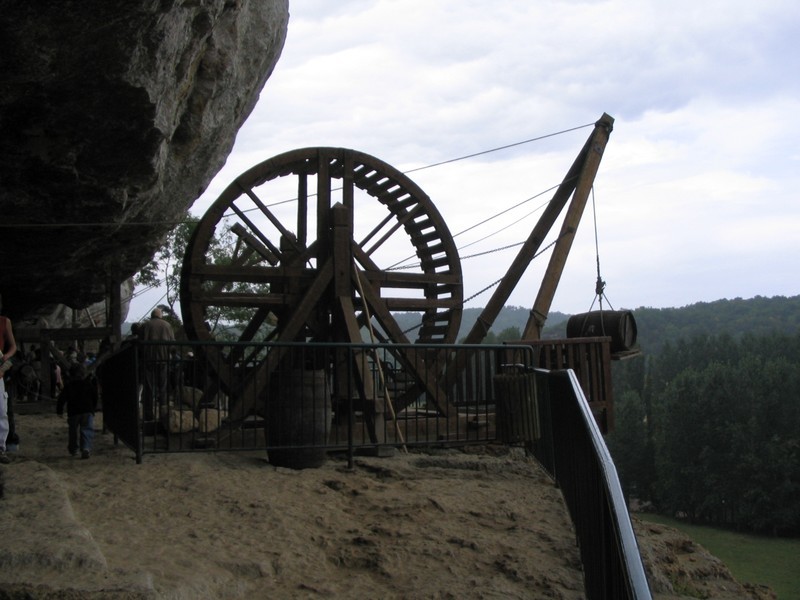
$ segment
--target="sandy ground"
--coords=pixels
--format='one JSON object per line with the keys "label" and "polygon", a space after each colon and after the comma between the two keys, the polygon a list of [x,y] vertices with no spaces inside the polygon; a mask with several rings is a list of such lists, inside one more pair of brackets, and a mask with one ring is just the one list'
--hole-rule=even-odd
{"label": "sandy ground", "polygon": [[[269,466],[262,452],[149,455],[137,466],[132,452],[101,432],[102,417],[98,414],[95,452],[89,460],[70,457],[66,450],[66,422],[53,414],[18,415],[22,443],[14,463],[0,467],[5,493],[0,503],[0,600],[7,598],[454,598],[584,598],[582,574],[574,533],[560,493],[536,463],[519,452],[490,447],[468,453],[455,450],[395,455],[387,458],[360,457],[352,471],[343,458],[332,457],[322,468],[295,471]],[[673,530],[659,526],[643,526],[640,541],[655,598],[770,598],[769,591],[746,589],[734,581],[722,564]]]}

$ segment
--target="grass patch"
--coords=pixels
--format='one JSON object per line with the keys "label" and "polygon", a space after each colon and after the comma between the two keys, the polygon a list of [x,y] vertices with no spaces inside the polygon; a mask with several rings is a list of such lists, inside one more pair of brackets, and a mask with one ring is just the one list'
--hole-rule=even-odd
{"label": "grass patch", "polygon": [[800,539],[773,538],[739,533],[711,527],[694,525],[677,520],[649,513],[635,513],[641,520],[668,525],[683,532],[714,555],[724,562],[736,579],[741,582],[768,585],[775,591],[779,600],[800,600]]}

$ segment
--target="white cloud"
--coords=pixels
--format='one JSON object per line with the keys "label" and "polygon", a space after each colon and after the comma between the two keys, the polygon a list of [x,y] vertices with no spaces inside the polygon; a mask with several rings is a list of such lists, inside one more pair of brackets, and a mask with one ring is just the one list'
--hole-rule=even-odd
{"label": "white cloud", "polygon": [[[777,0],[638,2],[619,0],[557,2],[421,0],[294,1],[284,52],[254,111],[240,133],[228,163],[193,209],[198,214],[242,171],[278,153],[301,147],[321,145],[350,147],[373,154],[403,171],[594,122],[605,110],[617,119],[596,183],[600,252],[610,298],[625,306],[676,306],[724,297],[800,293],[787,258],[800,252],[800,210],[796,116],[800,107],[800,57],[794,40],[800,27],[800,3]],[[587,128],[467,160],[410,174],[431,197],[454,233],[559,183],[591,129]],[[574,312],[589,309],[597,271],[591,207],[587,209],[552,308]],[[508,251],[464,262],[467,295],[494,280],[514,256]],[[480,228],[482,234],[519,220],[515,227],[463,251],[472,253],[526,238],[535,218],[521,219],[528,205]],[[531,305],[538,284],[539,258],[509,303]],[[458,240],[459,246],[481,236],[471,232]]]}

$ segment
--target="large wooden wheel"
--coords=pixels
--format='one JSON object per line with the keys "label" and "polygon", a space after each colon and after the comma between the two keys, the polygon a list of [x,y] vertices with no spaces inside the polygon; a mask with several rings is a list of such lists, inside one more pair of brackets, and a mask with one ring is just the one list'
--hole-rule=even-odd
{"label": "large wooden wheel", "polygon": [[[181,306],[188,335],[203,342],[216,339],[210,324],[221,308],[236,309],[247,325],[236,332],[234,339],[245,342],[264,339],[275,341],[362,342],[367,323],[380,339],[393,342],[455,343],[461,319],[463,299],[462,273],[457,250],[444,221],[429,197],[410,178],[379,159],[354,150],[322,147],[296,150],[268,159],[239,176],[210,207],[200,221],[186,250],[181,281]],[[217,369],[222,384],[241,399],[233,418],[242,418],[253,408],[251,398],[263,390],[286,349],[269,353],[256,369],[238,375],[233,368]],[[402,328],[394,317],[397,312],[416,313],[421,324],[410,332]],[[435,374],[422,372],[410,364],[414,379],[428,386],[435,386]],[[240,356],[226,364],[252,364],[250,357]],[[225,238],[233,251],[220,253],[215,250]],[[398,361],[409,364],[406,351],[399,351]]]}
{"label": "large wooden wheel", "polygon": [[[463,298],[461,266],[455,244],[441,216],[429,197],[408,177],[379,159],[353,150],[323,147],[296,150],[268,159],[239,176],[210,207],[200,221],[186,251],[181,284],[181,305],[187,331],[198,340],[213,339],[209,323],[217,308],[240,308],[249,325],[237,335],[241,341],[251,341],[270,323],[274,325],[270,338],[285,341],[355,341],[353,331],[336,325],[343,303],[351,304],[360,325],[365,325],[367,313],[375,318],[379,329],[390,341],[455,342],[460,324]],[[401,329],[392,312],[418,312],[422,325],[411,335]],[[213,241],[225,235],[232,236],[233,256],[218,262],[212,254]]]}

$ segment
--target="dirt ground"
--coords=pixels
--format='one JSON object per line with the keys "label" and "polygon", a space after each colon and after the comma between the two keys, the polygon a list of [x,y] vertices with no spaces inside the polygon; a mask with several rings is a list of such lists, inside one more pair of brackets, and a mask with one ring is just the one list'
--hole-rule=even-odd
{"label": "dirt ground", "polygon": [[[465,452],[454,450],[360,458],[350,471],[344,458],[332,456],[322,468],[296,471],[271,466],[263,453],[197,453],[149,455],[137,466],[132,452],[102,432],[102,415],[97,415],[95,452],[89,460],[70,457],[66,449],[66,422],[52,413],[17,416],[21,444],[13,464],[0,466],[5,497],[0,502],[0,530],[5,547],[0,553],[0,600],[7,598],[187,598],[541,598],[576,599],[585,597],[579,553],[561,494],[537,463],[519,451],[490,447]],[[734,581],[722,563],[673,529],[634,521],[654,597],[665,600],[680,598],[773,598],[769,590],[747,588]]]}

